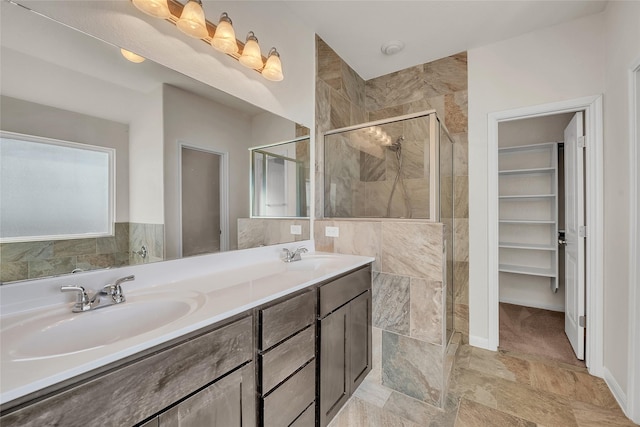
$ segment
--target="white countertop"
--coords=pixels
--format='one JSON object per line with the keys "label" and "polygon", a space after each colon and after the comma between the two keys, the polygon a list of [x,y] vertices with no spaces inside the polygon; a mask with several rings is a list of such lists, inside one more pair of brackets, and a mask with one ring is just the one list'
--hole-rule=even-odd
{"label": "white countertop", "polygon": [[[83,313],[72,313],[69,295],[65,294],[63,302],[42,306],[42,299],[31,298],[31,307],[19,298],[24,295],[29,283],[1,286],[2,315],[0,319],[0,403],[4,404],[18,398],[182,336],[278,298],[313,285],[373,261],[372,257],[350,255],[311,253],[303,255],[303,261],[286,264],[277,258],[280,250],[288,245],[279,245],[274,247],[256,249],[146,265],[141,268],[130,267],[101,273],[119,277],[129,274],[136,274],[136,281],[122,284],[128,301],[121,305],[107,307]],[[113,335],[112,342],[86,349],[82,341],[39,341],[46,334],[37,332],[50,323],[54,325],[79,319],[89,329],[93,319],[87,316],[112,316],[114,330],[106,332]],[[174,313],[168,309],[152,314],[160,326],[139,334],[130,330],[139,326],[136,321],[126,318],[119,321],[118,307],[130,303],[129,308],[160,297],[172,307],[175,301],[186,301],[178,306],[185,311]],[[34,281],[29,292],[34,295],[34,284],[59,298],[60,278],[48,281]],[[49,346],[75,347],[75,351],[50,355]],[[118,340],[114,332],[120,328],[136,335]],[[85,283],[87,288],[96,289],[107,283],[104,278],[96,275],[99,285],[91,286]],[[84,330],[90,340],[102,332]],[[78,336],[67,336],[64,340],[79,340]],[[135,310],[124,310],[130,317]]]}

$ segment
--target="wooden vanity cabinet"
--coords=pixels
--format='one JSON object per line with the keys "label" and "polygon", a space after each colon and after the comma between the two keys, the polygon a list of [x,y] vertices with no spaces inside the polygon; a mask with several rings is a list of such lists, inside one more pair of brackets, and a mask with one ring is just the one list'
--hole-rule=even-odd
{"label": "wooden vanity cabinet", "polygon": [[257,310],[259,347],[258,352],[258,389],[260,418],[264,427],[279,427],[286,426],[315,427],[315,397],[316,369],[315,354],[316,332],[315,326],[316,316],[316,291],[313,287],[301,293]]}
{"label": "wooden vanity cabinet", "polygon": [[3,427],[62,426],[211,427],[305,427],[326,426],[337,413],[371,369],[371,269],[370,265],[245,312],[221,324],[190,334],[174,341],[59,385],[17,406],[2,409],[0,423]]}
{"label": "wooden vanity cabinet", "polygon": [[4,411],[0,419],[2,427],[23,427],[55,425],[68,427],[103,426],[186,426],[213,425],[207,422],[203,424],[200,417],[221,417],[225,422],[218,425],[255,427],[255,371],[253,361],[253,316],[247,316],[215,329],[192,334],[167,347],[154,351],[145,352],[143,356],[112,367],[108,366],[98,374],[88,376],[48,396],[38,398],[21,406]]}
{"label": "wooden vanity cabinet", "polygon": [[319,369],[318,395],[319,399],[319,426],[326,427],[371,370],[372,357],[371,348],[372,333],[371,268],[369,266],[341,277],[319,287],[319,304],[320,308],[318,323],[319,345],[318,349]]}

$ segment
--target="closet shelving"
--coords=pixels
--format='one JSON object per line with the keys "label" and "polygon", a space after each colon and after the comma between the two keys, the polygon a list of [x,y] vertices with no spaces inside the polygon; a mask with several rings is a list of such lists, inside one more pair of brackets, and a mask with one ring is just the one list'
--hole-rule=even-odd
{"label": "closet shelving", "polygon": [[499,272],[548,277],[552,291],[557,291],[558,253],[557,239],[558,233],[558,158],[556,142],[499,148],[499,245],[500,257]]}

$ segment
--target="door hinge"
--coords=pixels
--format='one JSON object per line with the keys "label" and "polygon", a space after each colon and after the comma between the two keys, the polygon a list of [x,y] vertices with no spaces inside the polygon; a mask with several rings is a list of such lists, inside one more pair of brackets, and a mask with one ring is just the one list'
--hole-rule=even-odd
{"label": "door hinge", "polygon": [[583,316],[579,316],[578,323],[580,327],[586,327],[586,317],[584,314]]}
{"label": "door hinge", "polygon": [[585,226],[579,226],[579,237],[584,238],[588,237],[587,236],[587,227]]}
{"label": "door hinge", "polygon": [[579,136],[577,139],[577,144],[579,148],[585,148],[586,146],[586,137],[584,136]]}

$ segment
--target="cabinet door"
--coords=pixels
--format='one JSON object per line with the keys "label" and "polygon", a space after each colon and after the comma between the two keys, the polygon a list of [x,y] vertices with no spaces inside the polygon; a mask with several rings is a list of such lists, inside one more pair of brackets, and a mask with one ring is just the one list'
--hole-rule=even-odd
{"label": "cabinet door", "polygon": [[159,416],[159,427],[210,427],[214,426],[227,427],[255,427],[254,363],[250,363],[242,368],[221,379],[170,409]]}
{"label": "cabinet door", "polygon": [[350,332],[349,321],[349,305],[347,304],[320,321],[320,383],[319,388],[320,404],[320,426],[325,427],[337,413],[349,398],[350,386],[350,358],[348,342]]}
{"label": "cabinet door", "polygon": [[352,394],[371,370],[372,358],[372,348],[371,344],[372,336],[372,306],[371,291],[367,291],[351,301],[349,305],[350,313],[349,325],[350,329],[350,394]]}

